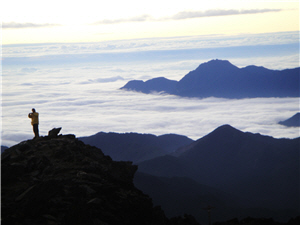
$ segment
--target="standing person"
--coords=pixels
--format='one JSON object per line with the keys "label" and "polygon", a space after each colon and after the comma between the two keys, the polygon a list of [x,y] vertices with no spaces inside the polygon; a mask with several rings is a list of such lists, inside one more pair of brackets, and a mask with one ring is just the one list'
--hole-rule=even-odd
{"label": "standing person", "polygon": [[32,113],[30,113],[29,112],[28,117],[31,118],[31,123],[33,127],[33,131],[35,135],[34,139],[39,137],[39,127],[38,129],[39,122],[39,118],[38,120],[39,113],[34,110],[36,109],[32,108]]}

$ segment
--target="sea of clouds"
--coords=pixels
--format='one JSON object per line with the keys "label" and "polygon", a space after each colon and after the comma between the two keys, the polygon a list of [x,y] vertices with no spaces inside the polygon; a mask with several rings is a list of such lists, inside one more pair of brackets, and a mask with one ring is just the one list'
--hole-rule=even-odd
{"label": "sea of clouds", "polygon": [[294,32],[272,34],[227,36],[222,35],[191,37],[160,38],[101,42],[97,43],[69,43],[14,45],[3,46],[2,77],[2,131],[1,135],[2,145],[10,146],[24,140],[33,138],[33,134],[29,119],[27,115],[33,107],[40,113],[40,134],[44,136],[54,127],[62,127],[62,134],[72,133],[78,137],[92,135],[100,131],[109,132],[128,132],[149,133],[157,135],[172,133],[185,135],[195,140],[207,134],[223,124],[229,124],[241,130],[281,138],[294,138],[299,136],[299,128],[288,128],[278,124],[279,121],[287,119],[299,111],[299,98],[271,98],[235,99],[207,98],[203,99],[191,98],[184,98],[156,93],[148,95],[140,93],[118,90],[130,80],[135,79],[145,80],[161,76],[174,80],[179,80],[190,71],[195,69],[202,63],[216,58],[229,60],[233,64],[239,67],[250,65],[264,66],[270,69],[279,69],[294,68],[299,66],[299,34]]}

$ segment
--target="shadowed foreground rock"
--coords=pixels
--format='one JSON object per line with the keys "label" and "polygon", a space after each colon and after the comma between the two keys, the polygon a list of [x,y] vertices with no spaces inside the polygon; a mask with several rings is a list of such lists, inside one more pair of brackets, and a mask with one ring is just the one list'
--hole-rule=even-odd
{"label": "shadowed foreground rock", "polygon": [[275,221],[271,218],[254,218],[248,217],[241,220],[238,220],[237,218],[223,222],[217,222],[213,224],[216,225],[299,225],[300,223],[300,216],[299,216],[295,218],[291,218],[287,223],[280,223]]}
{"label": "shadowed foreground rock", "polygon": [[[134,187],[132,180],[137,167],[128,162],[113,162],[109,156],[105,156],[100,149],[87,145],[76,139],[74,135],[62,135],[53,137],[48,136],[22,142],[6,150],[2,155],[1,165],[2,173],[2,225],[36,225],[49,224],[58,225],[62,224],[71,225],[81,224],[86,225],[131,225],[178,224],[179,220],[175,219],[170,220],[166,218],[163,211],[158,207],[154,207],[150,198]],[[185,220],[180,219],[181,224],[197,224],[193,219]]]}

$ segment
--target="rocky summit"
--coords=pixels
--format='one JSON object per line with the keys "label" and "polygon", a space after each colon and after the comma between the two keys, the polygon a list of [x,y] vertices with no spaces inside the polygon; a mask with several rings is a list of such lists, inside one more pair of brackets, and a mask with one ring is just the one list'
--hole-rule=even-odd
{"label": "rocky summit", "polygon": [[2,154],[1,164],[2,174],[2,190],[1,194],[2,212],[2,225],[41,225],[45,224],[60,225],[74,225],[78,224],[87,225],[125,225],[184,224],[198,224],[193,218],[189,217],[168,219],[159,207],[153,207],[152,200],[133,185],[133,178],[137,168],[130,162],[115,162],[109,156],[105,156],[100,149],[87,145],[80,141],[73,135],[55,135],[24,141],[5,150]]}

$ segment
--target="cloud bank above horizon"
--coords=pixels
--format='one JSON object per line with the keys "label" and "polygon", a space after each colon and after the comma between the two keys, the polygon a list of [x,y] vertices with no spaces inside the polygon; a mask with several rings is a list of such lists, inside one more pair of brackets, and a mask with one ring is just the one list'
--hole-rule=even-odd
{"label": "cloud bank above horizon", "polygon": [[181,20],[199,18],[211,17],[228,16],[238,15],[255,14],[262,13],[275,12],[279,12],[283,10],[281,9],[246,9],[242,10],[230,9],[210,9],[212,10],[200,11],[182,11],[175,14],[171,16],[156,18],[148,14],[145,14],[138,16],[126,18],[110,19],[106,19],[95,22],[90,25],[111,24],[125,23],[132,22],[157,21]]}
{"label": "cloud bank above horizon", "polygon": [[38,23],[28,23],[12,22],[3,22],[2,25],[2,29],[11,29],[34,28],[43,28],[48,27],[63,26],[60,24],[52,24],[46,23],[42,24]]}
{"label": "cloud bank above horizon", "polygon": [[[90,24],[90,25],[111,24],[125,23],[132,22],[158,21],[181,20],[199,18],[211,17],[228,16],[241,15],[254,14],[274,12],[279,12],[283,9],[277,9],[269,8],[271,9],[264,8],[266,9],[243,9],[239,10],[235,9],[212,9],[204,11],[181,11],[171,16],[156,18],[149,14],[145,14],[137,16],[125,18],[111,19],[104,19]],[[11,21],[13,22],[2,22],[2,29],[9,29],[32,28],[53,27],[56,26],[63,26],[63,24],[43,23],[38,23],[26,22],[24,23]]]}
{"label": "cloud bank above horizon", "polygon": [[[17,65],[25,67],[41,66],[49,64],[56,66],[78,63],[84,64],[91,63],[106,64],[110,65],[115,64],[121,64],[133,62],[139,62],[160,63],[164,62],[193,61],[200,63],[206,60],[215,59],[228,59],[238,66],[247,66],[253,64],[266,67],[270,69],[280,69],[293,68],[298,66],[299,58],[299,32],[281,32],[279,33],[268,33],[253,35],[238,35],[230,36],[222,35],[194,36],[163,38],[136,39],[86,43],[60,43],[38,44],[12,45],[3,45],[3,65],[7,67]],[[239,63],[244,59],[245,63]]]}
{"label": "cloud bank above horizon", "polygon": [[174,1],[168,0],[164,1],[156,0],[146,3],[136,0],[129,0],[125,1],[113,0],[104,3],[100,1],[90,0],[83,2],[74,2],[54,0],[49,4],[45,5],[33,0],[16,3],[12,0],[3,2],[5,9],[2,13],[3,37],[2,44],[47,43],[78,43],[114,40],[124,40],[142,38],[187,36],[210,35],[216,34],[237,35],[242,33],[253,34],[295,31],[299,31],[299,4],[295,1],[270,1],[230,0],[224,1],[220,0],[202,1],[196,0]]}

